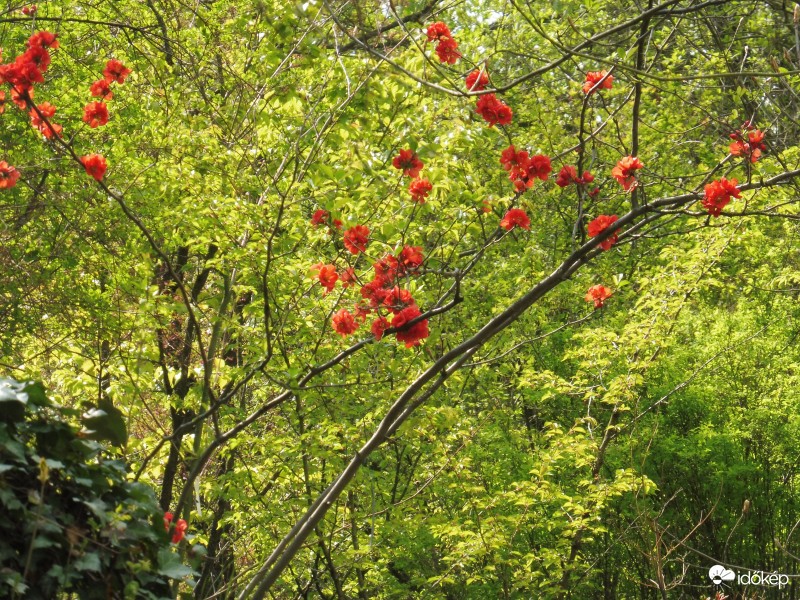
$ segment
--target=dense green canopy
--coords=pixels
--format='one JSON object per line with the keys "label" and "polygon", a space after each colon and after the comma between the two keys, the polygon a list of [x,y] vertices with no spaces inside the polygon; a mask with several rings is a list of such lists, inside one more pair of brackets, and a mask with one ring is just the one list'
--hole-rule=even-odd
{"label": "dense green canopy", "polygon": [[[62,0],[0,9],[4,111],[0,116],[0,375],[42,381],[55,402],[108,417],[96,423],[137,481],[153,486],[162,508],[189,521],[184,553],[201,543],[208,557],[176,592],[199,598],[703,598],[714,595],[709,566],[798,574],[800,494],[795,477],[800,471],[798,176],[800,172],[800,9],[774,0],[652,0],[648,2],[487,0],[277,1]],[[26,96],[19,69],[34,31],[56,32],[58,45],[43,46],[52,62]],[[745,588],[734,580],[725,593],[800,598],[800,589]]]}

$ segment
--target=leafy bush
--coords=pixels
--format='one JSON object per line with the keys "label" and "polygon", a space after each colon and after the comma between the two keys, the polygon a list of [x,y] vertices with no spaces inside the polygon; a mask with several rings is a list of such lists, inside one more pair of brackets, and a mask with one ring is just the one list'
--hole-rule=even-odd
{"label": "leafy bush", "polygon": [[[51,599],[63,594],[73,594],[82,599],[107,598],[172,598],[170,582],[192,573],[171,546],[160,509],[150,488],[144,484],[128,481],[126,465],[121,461],[108,458],[103,446],[86,431],[79,432],[67,421],[75,412],[56,405],[47,399],[40,384],[24,383],[0,378],[0,514],[0,596]],[[96,409],[89,418],[98,419],[107,413]]]}

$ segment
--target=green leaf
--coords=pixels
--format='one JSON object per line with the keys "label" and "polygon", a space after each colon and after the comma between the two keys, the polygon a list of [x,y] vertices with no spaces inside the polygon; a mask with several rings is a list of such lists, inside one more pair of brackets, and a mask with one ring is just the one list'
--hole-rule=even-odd
{"label": "green leaf", "polygon": [[82,434],[87,438],[98,441],[108,441],[115,446],[126,446],[128,437],[127,429],[122,412],[113,406],[110,400],[100,400],[98,408],[92,408],[83,415],[81,422],[84,427]]}
{"label": "green leaf", "polygon": [[7,402],[12,401],[27,404],[28,396],[24,391],[25,385],[10,379],[0,378],[0,402]]}
{"label": "green leaf", "polygon": [[194,573],[192,569],[182,563],[179,555],[168,548],[163,548],[158,553],[158,573],[173,579],[181,579]]}
{"label": "green leaf", "polygon": [[76,570],[81,571],[89,571],[100,572],[102,569],[99,554],[95,552],[88,552],[81,556],[73,565]]}

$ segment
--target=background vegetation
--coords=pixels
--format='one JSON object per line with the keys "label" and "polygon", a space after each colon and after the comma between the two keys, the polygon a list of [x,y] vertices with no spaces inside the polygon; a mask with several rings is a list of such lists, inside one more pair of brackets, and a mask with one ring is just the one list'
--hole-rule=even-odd
{"label": "background vegetation", "polygon": [[[34,100],[56,104],[64,138],[45,140],[9,101],[0,117],[0,159],[16,166],[20,183],[0,193],[0,367],[15,380],[41,380],[57,404],[78,409],[111,405],[123,416],[129,437],[115,457],[130,465],[127,484],[153,487],[160,509],[183,517],[207,556],[179,592],[197,598],[701,598],[714,594],[707,573],[712,564],[795,574],[800,548],[798,502],[800,263],[798,194],[800,54],[795,6],[772,0],[669,0],[644,2],[484,0],[250,2],[146,0],[40,2],[33,16],[11,3],[0,6],[0,44],[4,63],[23,52],[33,31],[53,30],[61,43]],[[428,318],[430,337],[408,349],[389,334],[376,343],[367,322],[347,338],[332,331],[332,314],[355,306],[376,260],[405,246],[421,246],[426,259],[417,276],[402,280]],[[80,121],[90,88],[113,57],[134,71],[109,101],[109,124],[91,129]],[[552,157],[554,173],[518,195],[498,159],[510,144]],[[482,66],[514,115],[511,125],[490,127],[474,110],[478,92],[465,92],[464,76]],[[434,188],[424,204],[414,203],[392,159],[406,148],[415,149]],[[730,135],[749,119],[766,134],[766,151],[756,164],[729,154]],[[744,191],[715,219],[702,208],[703,185],[721,176],[737,178]],[[371,231],[367,255],[347,252],[338,229],[309,222],[319,208],[349,227],[364,223]],[[424,31],[435,20],[447,23],[463,57],[454,65],[440,63]],[[600,214],[620,215],[619,242],[606,253],[584,234],[586,223]],[[311,268],[320,263],[354,268],[360,285],[325,294]],[[578,164],[594,173],[599,195],[553,184],[559,168]],[[637,190],[627,194],[610,175],[618,160],[630,154],[642,160]],[[800,598],[795,578],[788,589],[729,587],[730,597]],[[74,158],[91,153],[104,154],[109,168],[102,182],[92,180]],[[587,94],[581,91],[587,71],[611,71],[614,86]],[[527,211],[531,230],[497,228],[512,205]],[[595,283],[614,293],[598,310],[583,297]],[[14,479],[0,470],[0,495],[15,488]]]}

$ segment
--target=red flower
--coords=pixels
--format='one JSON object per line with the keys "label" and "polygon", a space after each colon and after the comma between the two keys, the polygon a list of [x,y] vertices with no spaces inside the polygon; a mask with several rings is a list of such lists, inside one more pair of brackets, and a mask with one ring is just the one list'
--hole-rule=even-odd
{"label": "red flower", "polygon": [[334,219],[332,223],[333,223],[333,227],[338,230],[341,230],[343,226],[343,225],[342,221],[338,219]]}
{"label": "red flower", "polygon": [[[396,334],[397,341],[404,342],[407,348],[419,345],[420,341],[429,336],[428,324],[428,320],[424,319],[404,331],[398,331]],[[405,308],[394,316],[391,325],[394,328],[402,328],[408,323],[422,314],[416,304]]]}
{"label": "red flower", "polygon": [[315,227],[328,221],[329,217],[329,212],[323,209],[318,209],[312,214],[311,222]]}
{"label": "red flower", "polygon": [[508,211],[500,222],[501,227],[508,231],[517,226],[521,227],[523,229],[530,230],[530,220],[525,211],[519,208],[513,208]]}
{"label": "red flower", "polygon": [[369,307],[361,304],[357,304],[355,308],[356,312],[354,318],[358,320],[359,324],[363,323],[366,319],[372,309]]}
{"label": "red flower", "polygon": [[51,56],[46,48],[39,46],[32,46],[25,53],[16,59],[18,62],[29,62],[35,65],[41,72],[45,72],[51,64]]}
{"label": "red flower", "polygon": [[[730,145],[730,153],[735,156],[743,156],[749,158],[751,163],[755,163],[760,157],[763,150],[766,150],[766,146],[763,142],[765,135],[762,131],[756,129],[747,133],[747,141],[745,141],[744,135],[741,130],[737,130],[729,136],[734,140]],[[748,121],[743,127],[746,133],[751,126]]]}
{"label": "red flower", "polygon": [[353,333],[359,328],[353,315],[345,309],[342,309],[332,316],[332,325],[334,330],[343,337],[345,337]]}
{"label": "red flower", "polygon": [[422,252],[422,247],[416,246],[404,246],[400,254],[400,262],[406,270],[415,270],[419,268],[424,261],[424,256]]}
{"label": "red flower", "polygon": [[588,170],[584,172],[582,176],[578,178],[576,168],[566,164],[560,171],[556,180],[556,184],[560,187],[566,187],[573,183],[580,185],[593,182],[594,181],[594,177]]}
{"label": "red flower", "polygon": [[10,165],[4,161],[0,161],[0,189],[9,189],[15,186],[20,176],[19,172],[15,167]]}
{"label": "red flower", "polygon": [[596,89],[612,89],[613,76],[607,74],[607,71],[604,70],[599,72],[588,72],[586,75],[586,79],[583,85],[583,92],[587,94],[592,93],[592,89],[602,80],[602,82]]}
{"label": "red flower", "polygon": [[[175,524],[175,529],[171,540],[173,544],[177,544],[183,539],[188,528],[187,522],[183,519],[178,519]],[[170,531],[169,530],[174,517],[171,512],[165,512],[163,519],[164,519],[164,526],[166,531]]]}
{"label": "red flower", "polygon": [[0,91],[0,114],[3,114],[5,110],[6,99],[6,95],[4,91]]}
{"label": "red flower", "polygon": [[409,148],[405,150],[400,150],[399,154],[394,158],[392,163],[395,168],[403,170],[404,175],[406,175],[412,178],[417,178],[424,165],[415,152]]}
{"label": "red flower", "polygon": [[57,109],[50,102],[45,102],[36,106],[39,112],[34,109],[29,110],[29,115],[31,119],[31,123],[34,127],[41,128],[44,122],[39,115],[40,112],[43,117],[49,119],[53,117]]}
{"label": "red flower", "polygon": [[11,99],[14,104],[23,111],[27,107],[26,96],[31,100],[34,98],[34,89],[29,89],[20,93],[16,88],[11,90]]}
{"label": "red flower", "polygon": [[476,69],[468,74],[465,81],[466,87],[468,91],[479,91],[484,90],[489,83],[489,79],[488,75],[484,70]]}
{"label": "red flower", "polygon": [[[600,215],[589,223],[587,229],[589,237],[595,238],[600,235],[611,225],[618,220],[618,216],[614,215]],[[600,247],[604,250],[609,250],[616,242],[618,238],[618,234],[616,232],[600,243]]]}
{"label": "red flower", "polygon": [[612,170],[612,175],[622,186],[625,192],[633,190],[637,186],[638,182],[635,175],[635,171],[644,167],[638,157],[629,156],[620,159],[616,166]]}
{"label": "red flower", "polygon": [[330,264],[324,265],[320,263],[312,266],[312,270],[318,271],[318,279],[322,286],[326,289],[326,294],[332,292],[339,277],[334,265]]}
{"label": "red flower", "polygon": [[[32,108],[29,112],[31,120],[31,124],[38,129],[45,138],[50,139],[54,134],[60,137],[63,129],[61,125],[56,124],[48,121],[54,116],[57,108],[48,102],[45,102],[37,106],[39,113]],[[43,120],[38,114],[40,113],[47,121]]]}
{"label": "red flower", "polygon": [[532,187],[536,179],[547,180],[552,169],[551,162],[548,156],[539,154],[530,157],[526,151],[516,151],[513,145],[507,148],[501,155],[500,161],[504,168],[509,171],[509,179],[514,182],[515,188],[519,191],[523,191],[528,188]]}
{"label": "red flower", "polygon": [[173,544],[177,544],[183,539],[188,528],[188,525],[186,521],[182,519],[178,519],[176,523],[174,532],[171,540]]}
{"label": "red flower", "polygon": [[389,290],[386,294],[383,301],[383,305],[393,313],[396,314],[405,308],[409,306],[415,305],[415,301],[408,290],[396,286]]}
{"label": "red flower", "polygon": [[384,281],[377,277],[362,287],[360,291],[362,298],[370,300],[370,305],[376,308],[381,305],[389,292],[384,287]]}
{"label": "red flower", "polygon": [[60,138],[62,137],[63,128],[61,125],[54,123],[50,123],[49,126],[46,125],[39,128],[40,131],[45,138],[50,139],[55,135]]}
{"label": "red flower", "polygon": [[455,64],[461,55],[456,49],[458,45],[454,38],[446,37],[440,40],[435,49],[440,62],[450,64]]}
{"label": "red flower", "polygon": [[44,48],[49,48],[56,49],[60,46],[57,40],[57,35],[47,31],[40,31],[29,37],[28,44],[30,48],[38,46]]}
{"label": "red flower", "polygon": [[429,193],[433,189],[431,184],[427,179],[419,178],[411,181],[408,189],[411,194],[412,200],[420,204],[424,204]]}
{"label": "red flower", "polygon": [[110,82],[104,79],[96,81],[90,86],[90,92],[93,97],[99,97],[103,100],[111,100],[113,96],[110,86]]}
{"label": "red flower", "polygon": [[538,154],[531,157],[527,172],[526,177],[532,181],[533,179],[537,178],[543,181],[547,180],[552,169],[550,158],[545,155]]}
{"label": "red flower", "polygon": [[[42,83],[44,80],[42,73],[38,66],[32,61],[25,60],[25,54],[18,56],[15,62],[5,65],[0,65],[0,81],[4,81],[10,84],[14,89],[11,91],[21,94],[31,89],[35,83]],[[21,108],[25,108],[24,102]]]}
{"label": "red flower", "polygon": [[80,159],[87,173],[98,181],[102,180],[107,168],[107,164],[106,160],[102,155],[94,154],[90,154],[84,156]]}
{"label": "red flower", "polygon": [[740,191],[737,186],[738,181],[735,179],[728,180],[723,177],[719,180],[713,181],[705,186],[705,196],[702,202],[702,206],[707,210],[709,214],[715,217],[719,216],[724,208],[730,201],[732,196],[736,198],[741,198]]}
{"label": "red flower", "polygon": [[83,121],[93,128],[107,124],[109,117],[107,106],[103,101],[88,103],[84,110]]}
{"label": "red flower", "polygon": [[483,201],[482,199],[482,204],[481,211],[484,213],[490,213],[492,210],[492,206],[490,201],[486,199],[484,199]]}
{"label": "red flower", "polygon": [[748,140],[751,147],[758,147],[762,149],[766,149],[763,143],[765,133],[757,129],[748,134]]}
{"label": "red flower", "polygon": [[380,341],[382,337],[385,330],[390,327],[388,320],[384,317],[379,317],[371,324],[371,331],[377,341]]}
{"label": "red flower", "polygon": [[452,36],[448,26],[443,22],[434,22],[428,28],[426,34],[429,42],[441,40],[443,38],[451,38]]}
{"label": "red flower", "polygon": [[128,75],[132,72],[131,69],[126,68],[121,61],[114,59],[110,59],[107,63],[103,71],[103,74],[105,78],[109,83],[115,81],[118,83],[123,84]]}
{"label": "red flower", "polygon": [[347,250],[353,254],[357,254],[360,252],[365,252],[369,237],[369,229],[363,225],[357,225],[344,232],[344,244]]}
{"label": "red flower", "polygon": [[476,104],[476,112],[479,114],[489,123],[490,127],[496,124],[503,125],[507,125],[511,123],[513,115],[511,108],[501,101],[497,99],[494,94],[487,94],[480,97]]}
{"label": "red flower", "polygon": [[392,282],[396,278],[400,265],[396,257],[390,254],[388,254],[372,265],[376,273],[375,278],[380,281],[381,285]]}
{"label": "red flower", "polygon": [[511,145],[501,154],[500,162],[504,169],[509,171],[509,178],[513,181],[522,177],[526,174],[531,160],[527,151],[516,151],[515,146]]}
{"label": "red flower", "polygon": [[346,289],[357,282],[356,276],[353,267],[348,267],[340,273],[339,277],[342,283],[342,287]]}
{"label": "red flower", "polygon": [[24,6],[21,10],[21,12],[25,15],[29,16],[34,15],[37,11],[37,6],[35,5],[31,5],[27,6]]}
{"label": "red flower", "polygon": [[[519,163],[518,154],[516,150],[514,145],[511,145],[501,153],[500,162],[505,170],[509,171],[515,166]],[[523,153],[527,156],[527,152]]]}
{"label": "red flower", "polygon": [[576,168],[572,166],[566,165],[560,170],[555,183],[560,187],[566,187],[576,181],[577,181],[577,173]]}
{"label": "red flower", "polygon": [[610,290],[602,285],[594,285],[588,289],[585,298],[586,302],[593,302],[595,308],[599,308],[603,306],[605,300],[611,297],[612,293]]}

